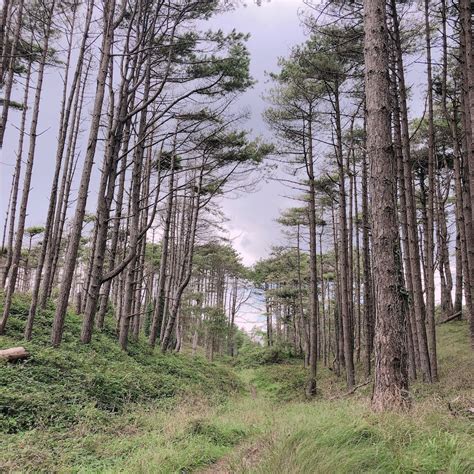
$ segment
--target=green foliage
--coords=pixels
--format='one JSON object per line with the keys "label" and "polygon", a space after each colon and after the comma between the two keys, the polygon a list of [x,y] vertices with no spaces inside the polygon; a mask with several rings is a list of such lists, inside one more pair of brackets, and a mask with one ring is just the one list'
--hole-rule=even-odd
{"label": "green foliage", "polygon": [[155,270],[159,268],[161,257],[161,243],[157,244],[148,242],[145,249],[145,260],[148,265]]}
{"label": "green foliage", "polygon": [[283,345],[279,345],[270,347],[260,345],[251,341],[245,341],[239,351],[238,357],[233,362],[235,366],[246,369],[249,368],[254,368],[262,366],[267,366],[273,364],[282,364],[289,361],[300,360],[293,357],[289,349]]}
{"label": "green foliage", "polygon": [[308,375],[306,370],[300,365],[284,363],[280,360],[278,365],[271,365],[250,370],[247,376],[249,383],[255,387],[258,392],[274,401],[286,402],[294,400],[300,400],[304,398],[304,391]]}
{"label": "green foliage", "polygon": [[29,300],[22,296],[16,296],[13,302],[7,334],[0,341],[0,348],[24,345],[32,356],[24,362],[0,364],[0,428],[3,432],[12,433],[40,427],[53,426],[57,428],[65,428],[76,423],[90,412],[102,420],[112,413],[121,413],[130,403],[150,403],[183,395],[187,393],[200,392],[206,393],[209,397],[222,398],[240,386],[237,380],[225,367],[210,363],[200,358],[191,359],[180,355],[163,355],[158,351],[152,352],[144,341],[131,345],[129,355],[118,348],[112,328],[103,333],[98,333],[90,346],[79,343],[80,317],[68,313],[63,343],[59,349],[52,349],[48,343],[53,313],[52,307],[38,315],[32,343],[25,343],[22,339],[22,333],[28,312]]}
{"label": "green foliage", "polygon": [[[307,295],[307,289],[309,281],[309,255],[305,252],[298,254],[296,249],[288,249],[274,247],[269,257],[263,260],[258,261],[254,266],[252,275],[255,285],[260,288],[266,289],[266,295],[272,297],[287,304],[297,305],[300,290],[304,299]],[[301,289],[299,283],[301,277]]]}
{"label": "green foliage", "polygon": [[395,414],[377,415],[373,413],[363,404],[351,401],[339,401],[335,403],[323,402],[314,405],[298,404],[288,406],[275,436],[277,440],[266,454],[264,462],[254,472],[266,473],[271,472],[283,473],[330,472],[338,473],[375,472],[383,473],[390,472],[440,472],[463,473],[472,472],[474,455],[467,424],[462,422],[450,427],[436,424],[441,420],[431,420],[423,416]]}
{"label": "green foliage", "polygon": [[201,94],[224,94],[232,92],[240,92],[244,91],[254,83],[249,74],[250,56],[245,44],[248,36],[234,31],[227,35],[220,31],[214,32],[210,31],[205,33],[205,40],[217,46],[219,51],[225,51],[226,56],[211,54],[203,54],[199,56],[191,52],[189,55],[191,61],[187,72],[190,77],[197,79],[212,78],[214,81],[214,87],[206,88],[201,88],[198,92]]}
{"label": "green foliage", "polygon": [[41,226],[33,226],[25,229],[25,234],[26,234],[32,238],[37,235],[41,234],[44,232],[45,228]]}
{"label": "green foliage", "polygon": [[[193,393],[178,404],[173,397],[140,404],[128,403],[118,412],[105,411],[92,404],[82,409],[76,423],[66,429],[53,425],[3,436],[0,454],[0,472],[158,472],[169,473],[198,471],[219,460],[218,465],[210,468],[211,472],[299,473],[316,472],[352,473],[365,472],[429,472],[466,473],[474,471],[473,427],[467,410],[460,410],[461,400],[470,403],[473,364],[465,321],[440,326],[438,332],[441,382],[429,386],[421,383],[412,387],[415,401],[411,413],[374,414],[367,403],[370,390],[362,388],[349,398],[343,396],[346,386],[333,373],[321,367],[318,374],[319,397],[313,401],[300,401],[307,373],[301,364],[272,364],[239,371],[240,378],[249,388],[247,395],[240,392],[216,405],[208,395]],[[141,346],[132,346],[132,355],[124,355],[131,376],[137,366],[145,366],[155,372],[168,374],[171,381],[192,376],[187,371],[197,372],[199,377],[221,378],[222,386],[218,388],[209,379],[196,382],[203,390],[228,390],[228,374],[221,376],[215,366],[200,359],[190,360],[183,357],[155,357],[143,352]],[[53,360],[60,361],[64,374],[75,367],[77,359],[70,349],[67,361],[62,361],[61,351],[43,348]],[[36,364],[52,387],[42,395],[45,400],[58,388],[56,373]],[[28,302],[21,297],[14,302],[15,319],[28,308]],[[29,393],[38,393],[38,389],[25,378],[24,383]],[[96,353],[94,362],[90,361],[81,369],[89,369],[101,358]],[[95,376],[97,391],[103,391],[102,379]],[[455,417],[446,402],[454,400],[456,410]],[[84,348],[83,355],[93,356],[94,351]],[[109,363],[113,364],[118,352],[110,354]],[[12,367],[21,371],[28,364],[19,364]],[[103,393],[102,400],[110,404],[111,399]],[[243,346],[252,345],[245,336]],[[110,351],[101,341],[100,349]],[[77,351],[81,346],[70,346]]]}
{"label": "green foliage", "polygon": [[207,328],[210,334],[214,336],[220,336],[224,335],[227,331],[228,327],[227,317],[225,312],[222,308],[214,307],[207,307],[203,309],[203,312],[206,316],[204,320],[204,324]]}
{"label": "green foliage", "polygon": [[210,423],[206,420],[198,419],[193,421],[188,430],[191,435],[198,435],[203,437],[218,445],[227,446],[232,446],[236,444],[245,436],[246,432],[244,429],[231,426],[230,427],[222,424]]}
{"label": "green foliage", "polygon": [[242,164],[258,165],[267,155],[271,154],[274,150],[273,146],[264,142],[260,139],[250,140],[247,131],[238,131],[234,130],[228,131],[218,131],[208,136],[204,139],[202,144],[205,152],[214,156],[220,166]]}
{"label": "green foliage", "polygon": [[193,268],[195,273],[197,274],[212,270],[222,271],[233,276],[240,276],[245,273],[245,269],[241,261],[241,258],[232,246],[224,243],[216,242],[210,242],[196,247],[193,256]]}

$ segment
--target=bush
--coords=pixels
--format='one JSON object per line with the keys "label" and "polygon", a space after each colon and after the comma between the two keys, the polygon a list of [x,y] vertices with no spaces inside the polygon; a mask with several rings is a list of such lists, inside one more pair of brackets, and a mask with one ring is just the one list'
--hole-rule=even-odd
{"label": "bush", "polygon": [[261,367],[253,370],[249,382],[256,388],[258,393],[261,393],[273,400],[278,401],[289,401],[303,399],[308,375],[307,370],[301,366],[280,364],[280,365]]}
{"label": "bush", "polygon": [[245,344],[240,350],[238,357],[234,360],[234,365],[241,368],[254,368],[267,365],[289,363],[302,360],[293,354],[288,346],[282,345],[277,345],[270,347],[266,347],[256,344]]}
{"label": "bush", "polygon": [[225,425],[219,426],[214,423],[210,423],[204,420],[194,420],[191,424],[188,431],[190,435],[198,435],[208,439],[211,442],[217,445],[224,446],[234,446],[246,436],[246,431],[240,428]]}

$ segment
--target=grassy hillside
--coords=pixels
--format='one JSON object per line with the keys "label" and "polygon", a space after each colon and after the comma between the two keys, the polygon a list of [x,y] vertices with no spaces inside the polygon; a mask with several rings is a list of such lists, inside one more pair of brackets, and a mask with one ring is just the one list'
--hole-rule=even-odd
{"label": "grassy hillside", "polygon": [[[95,336],[92,345],[79,344],[80,318],[72,313],[67,317],[63,343],[58,350],[49,346],[49,334],[53,313],[53,307],[39,315],[32,343],[26,343],[21,337],[28,310],[28,299],[18,295],[14,301],[6,335],[0,338],[0,349],[21,345],[26,347],[31,356],[28,360],[16,363],[0,362],[0,430],[12,451],[1,453],[0,469],[21,466],[48,466],[48,470],[53,468],[48,464],[58,453],[53,450],[48,461],[42,453],[37,459],[33,453],[37,450],[58,445],[72,437],[78,429],[84,432],[95,432],[100,429],[113,430],[125,424],[132,413],[162,410],[163,413],[185,400],[199,399],[210,403],[218,403],[241,388],[239,380],[231,370],[222,365],[210,363],[200,357],[193,358],[182,355],[163,355],[158,351],[152,352],[143,341],[131,344],[128,355],[120,350],[116,342],[113,327]],[[28,462],[20,465],[23,449]],[[32,438],[37,446],[26,447]]]}
{"label": "grassy hillside", "polygon": [[[416,384],[412,387],[413,409],[409,414],[373,414],[369,406],[370,386],[362,387],[349,397],[345,395],[344,382],[327,369],[319,368],[319,396],[309,403],[301,395],[307,374],[298,361],[271,357],[260,353],[250,365],[246,359],[233,368],[184,355],[152,354],[143,342],[132,344],[129,355],[117,349],[112,328],[97,337],[93,344],[85,347],[77,342],[80,323],[78,316],[68,315],[65,343],[58,351],[48,347],[48,338],[52,307],[39,318],[35,343],[26,345],[32,356],[27,362],[0,365],[0,415],[3,429],[0,472],[120,472],[131,473],[240,472],[287,473],[429,472],[474,473],[473,422],[470,408],[474,406],[473,380],[474,360],[468,345],[466,323],[454,323],[438,327],[441,381],[431,386]],[[23,343],[21,335],[28,302],[21,298],[15,300],[14,312],[7,336],[0,338],[0,348]]]}

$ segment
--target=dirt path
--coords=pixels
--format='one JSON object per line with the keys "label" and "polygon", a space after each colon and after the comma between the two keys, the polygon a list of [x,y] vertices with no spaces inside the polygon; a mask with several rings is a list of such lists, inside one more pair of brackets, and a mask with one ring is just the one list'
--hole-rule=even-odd
{"label": "dirt path", "polygon": [[[234,474],[238,472],[247,472],[258,465],[261,459],[262,452],[270,445],[266,439],[258,438],[245,441],[234,448],[234,450],[216,462],[198,471],[198,474]],[[248,385],[250,397],[254,400],[258,399],[258,395],[256,387],[251,383]]]}
{"label": "dirt path", "polygon": [[238,472],[246,472],[258,465],[261,459],[261,455],[267,446],[268,444],[263,440],[255,440],[251,442],[245,442],[237,447],[234,451],[225,456],[215,463],[197,472],[200,474],[234,474]]}

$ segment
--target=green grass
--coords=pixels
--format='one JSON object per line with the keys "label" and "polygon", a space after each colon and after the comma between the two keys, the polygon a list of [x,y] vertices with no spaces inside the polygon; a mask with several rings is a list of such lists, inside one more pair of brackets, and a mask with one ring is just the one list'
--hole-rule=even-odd
{"label": "green grass", "polygon": [[433,472],[468,473],[474,470],[474,449],[472,445],[472,423],[467,419],[448,422],[446,413],[439,415],[434,412],[415,412],[411,416],[396,414],[375,415],[364,403],[345,400],[332,402],[323,401],[317,404],[293,404],[284,409],[272,434],[273,444],[262,455],[263,461],[251,472],[272,473],[356,473],[377,472],[381,473],[404,472]]}
{"label": "green grass", "polygon": [[[260,462],[251,468],[250,472],[267,473],[376,473],[408,473],[412,472],[435,473],[474,473],[474,418],[469,408],[474,407],[474,357],[468,343],[468,330],[465,321],[438,326],[438,338],[440,382],[430,385],[415,383],[412,387],[413,407],[409,413],[374,414],[369,408],[369,389],[365,388],[350,397],[340,397],[344,387],[320,368],[319,386],[323,395],[314,403],[291,403],[282,407],[269,435],[270,445],[260,454]],[[284,393],[291,394],[292,379],[287,372],[288,367],[281,371],[280,382],[271,373],[264,375],[257,372],[254,376],[264,389],[272,393],[276,384],[279,390],[286,386]],[[332,390],[340,396],[332,401],[324,400]],[[237,465],[235,472],[250,471]]]}
{"label": "green grass", "polygon": [[69,430],[47,429],[30,431],[9,436],[0,455],[0,472],[33,472],[184,472],[212,463],[227,453],[246,436],[250,433],[250,429],[241,422],[232,419],[220,420],[215,408],[210,407],[208,403],[200,399],[189,398],[178,405],[168,406],[159,405],[131,406],[130,411],[114,416],[106,423],[90,420],[83,420]]}
{"label": "green grass", "polygon": [[[438,327],[440,382],[430,386],[419,383],[412,385],[413,407],[410,413],[374,414],[369,407],[370,386],[364,387],[349,397],[345,396],[344,380],[323,367],[318,370],[318,397],[308,402],[302,395],[307,373],[298,360],[283,358],[272,365],[266,353],[253,365],[248,358],[235,369],[186,355],[165,355],[151,352],[143,341],[131,345],[128,355],[118,349],[112,327],[96,336],[93,343],[87,346],[77,343],[81,318],[68,314],[64,344],[59,350],[48,347],[52,311],[50,307],[38,320],[34,343],[25,344],[33,356],[26,362],[0,365],[0,415],[4,432],[0,454],[0,472],[167,473],[210,472],[295,473],[398,473],[423,472],[474,473],[473,420],[469,408],[474,406],[473,385],[474,359],[468,345],[467,326],[463,321]],[[22,297],[16,299],[7,335],[0,339],[0,348],[24,343],[20,337],[29,303]]]}
{"label": "green grass", "polygon": [[106,423],[111,415],[121,413],[133,404],[160,403],[197,394],[210,399],[221,400],[240,387],[238,379],[230,369],[219,364],[211,363],[200,357],[192,358],[182,355],[161,355],[160,351],[151,351],[144,341],[130,345],[130,350],[127,354],[119,349],[112,330],[96,334],[91,344],[85,346],[79,342],[80,318],[72,313],[67,316],[63,343],[58,350],[49,345],[49,334],[53,312],[52,307],[40,314],[36,323],[33,342],[27,344],[21,337],[28,310],[28,299],[16,296],[8,324],[6,335],[0,338],[0,349],[24,344],[31,356],[27,361],[15,363],[2,362],[0,366],[0,432],[14,433],[37,428],[65,428],[88,419]]}
{"label": "green grass", "polygon": [[244,369],[241,373],[242,379],[255,388],[257,392],[273,401],[282,401],[286,402],[294,400],[300,400],[304,399],[305,385],[307,378],[307,371],[301,365],[291,364],[280,364],[280,365],[260,367],[253,369]]}

